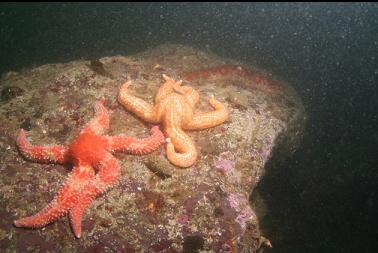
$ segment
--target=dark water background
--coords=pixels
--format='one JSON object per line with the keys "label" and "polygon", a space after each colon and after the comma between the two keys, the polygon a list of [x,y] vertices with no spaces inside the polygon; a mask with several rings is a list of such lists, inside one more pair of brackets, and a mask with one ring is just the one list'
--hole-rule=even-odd
{"label": "dark water background", "polygon": [[184,44],[212,51],[223,56],[238,59],[266,69],[292,84],[303,99],[309,118],[303,145],[287,164],[279,168],[272,168],[260,185],[260,190],[267,201],[269,213],[261,223],[274,245],[274,252],[378,252],[378,169],[377,165],[378,123],[378,5],[374,3],[278,3],[274,4],[262,3],[180,3],[170,4],[166,3],[60,4],[43,3],[39,4],[24,4],[0,3],[0,73],[38,66],[42,64],[100,57],[118,54],[130,54],[167,42]]}

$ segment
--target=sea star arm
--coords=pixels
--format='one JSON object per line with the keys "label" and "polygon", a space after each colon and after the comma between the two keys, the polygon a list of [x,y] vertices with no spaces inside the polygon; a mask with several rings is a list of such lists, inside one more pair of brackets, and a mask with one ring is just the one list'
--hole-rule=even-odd
{"label": "sea star arm", "polygon": [[68,149],[67,147],[59,145],[47,146],[41,146],[33,145],[27,140],[25,132],[23,129],[21,129],[16,141],[19,149],[22,155],[27,158],[39,162],[49,162],[61,164],[65,163],[67,159]]}
{"label": "sea star arm", "polygon": [[155,96],[155,103],[159,103],[165,96],[171,93],[175,90],[177,89],[178,90],[182,83],[182,81],[177,81],[164,74],[163,73],[163,77],[165,81],[165,82],[158,90],[157,94]]}
{"label": "sea star arm", "polygon": [[154,126],[151,130],[151,136],[143,139],[139,139],[131,137],[125,136],[118,136],[108,137],[109,148],[112,152],[119,151],[126,151],[132,153],[130,154],[135,154],[140,155],[150,153],[163,143],[164,143],[164,135],[160,130],[158,126]]}
{"label": "sea star arm", "polygon": [[214,111],[203,113],[198,114],[194,116],[190,122],[183,126],[183,129],[188,130],[200,130],[216,126],[221,124],[228,119],[229,115],[229,113],[226,107],[212,96],[210,99],[209,103],[211,104],[214,109]]}
{"label": "sea star arm", "polygon": [[129,80],[128,82],[127,82],[121,86],[120,91],[118,95],[118,101],[128,110],[133,112],[139,117],[146,121],[150,122],[151,123],[157,124],[159,119],[158,119],[156,111],[154,107],[143,100],[134,96],[129,94],[128,92],[128,88],[131,83]]}
{"label": "sea star arm", "polygon": [[199,96],[198,92],[191,87],[187,86],[175,86],[174,89],[176,92],[181,94],[185,96],[186,99],[189,103],[191,107],[193,109],[199,100]]}
{"label": "sea star arm", "polygon": [[169,138],[167,139],[168,145],[167,143],[166,153],[168,160],[173,164],[177,166],[182,168],[189,167],[194,164],[197,159],[198,154],[194,144],[188,135],[178,127],[167,127],[165,131]]}
{"label": "sea star arm", "polygon": [[94,176],[94,171],[92,167],[88,166],[79,166],[74,168],[69,178],[63,187],[59,191],[55,198],[43,209],[34,215],[27,217],[14,221],[14,225],[17,227],[25,227],[36,228],[43,227],[48,224],[56,220],[65,214],[72,206],[76,205],[79,198],[79,195],[82,190],[89,182]]}
{"label": "sea star arm", "polygon": [[108,129],[109,125],[109,115],[107,110],[104,105],[105,98],[102,98],[96,103],[95,108],[95,115],[93,119],[87,124],[81,132],[81,133],[90,132],[90,131],[96,134],[100,135],[104,133],[104,131]]}
{"label": "sea star arm", "polygon": [[90,205],[95,198],[109,189],[116,181],[120,174],[120,167],[117,161],[111,154],[107,154],[98,169],[99,170],[94,179],[88,184],[84,188],[81,194],[78,199],[77,203],[69,212],[71,224],[73,230],[76,237],[79,238],[81,237],[81,225],[82,217],[86,208]]}

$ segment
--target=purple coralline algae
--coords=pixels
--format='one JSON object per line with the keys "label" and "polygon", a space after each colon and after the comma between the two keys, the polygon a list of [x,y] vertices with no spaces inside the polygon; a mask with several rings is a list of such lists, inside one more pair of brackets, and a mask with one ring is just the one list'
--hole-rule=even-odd
{"label": "purple coralline algae", "polygon": [[246,223],[251,220],[256,218],[256,215],[250,206],[247,198],[245,194],[239,193],[231,193],[227,198],[229,204],[231,208],[233,208],[237,213],[236,221],[240,226],[244,231],[246,227]]}

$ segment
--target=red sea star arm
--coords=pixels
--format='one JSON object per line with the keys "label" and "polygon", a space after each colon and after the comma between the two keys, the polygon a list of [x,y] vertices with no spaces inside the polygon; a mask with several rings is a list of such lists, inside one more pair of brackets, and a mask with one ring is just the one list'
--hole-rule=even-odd
{"label": "red sea star arm", "polygon": [[159,120],[156,111],[154,107],[143,100],[134,96],[129,94],[128,91],[128,86],[132,83],[129,81],[127,82],[121,86],[120,91],[118,96],[118,100],[127,110],[131,111],[144,120],[149,122],[152,123],[157,124]]}
{"label": "red sea star arm", "polygon": [[81,237],[81,225],[82,217],[86,208],[90,205],[95,198],[110,188],[116,181],[120,174],[120,167],[116,159],[111,155],[107,154],[99,167],[99,170],[94,179],[88,184],[84,188],[81,194],[78,199],[77,204],[73,206],[69,213],[72,228],[76,237],[79,238]]}
{"label": "red sea star arm", "polygon": [[64,186],[61,188],[56,196],[52,201],[52,202],[39,212],[32,216],[27,217],[14,221],[14,225],[17,227],[23,227],[36,228],[43,227],[48,224],[56,220],[62,216],[66,214],[69,209],[77,204],[79,197],[79,195],[83,188],[88,184],[90,180],[94,178],[94,172],[93,168],[89,166],[85,167],[81,166],[79,167],[74,167],[71,174],[68,179]]}
{"label": "red sea star arm", "polygon": [[50,162],[62,164],[66,162],[67,159],[68,149],[67,147],[59,145],[49,146],[39,146],[33,145],[27,140],[25,132],[23,129],[21,129],[16,141],[19,149],[22,155],[30,160],[34,160],[38,162]]}
{"label": "red sea star arm", "polygon": [[221,124],[228,119],[229,115],[228,109],[220,102],[217,100],[212,96],[209,101],[212,106],[215,110],[210,112],[202,113],[196,114],[198,115],[193,116],[193,118],[188,124],[184,125],[183,124],[183,129],[188,130],[200,130],[205,129],[216,126]]}
{"label": "red sea star arm", "polygon": [[90,131],[94,132],[96,134],[100,135],[104,133],[104,131],[108,129],[109,125],[109,115],[107,109],[105,108],[104,103],[105,100],[106,99],[102,98],[96,103],[95,108],[95,115],[93,119],[87,124],[81,132],[82,133],[84,133]]}
{"label": "red sea star arm", "polygon": [[119,151],[126,151],[132,154],[140,155],[150,153],[163,143],[165,142],[164,135],[160,130],[158,126],[154,126],[151,130],[151,136],[143,139],[139,139],[131,137],[123,136],[118,136],[108,137],[109,144],[109,148],[112,152]]}

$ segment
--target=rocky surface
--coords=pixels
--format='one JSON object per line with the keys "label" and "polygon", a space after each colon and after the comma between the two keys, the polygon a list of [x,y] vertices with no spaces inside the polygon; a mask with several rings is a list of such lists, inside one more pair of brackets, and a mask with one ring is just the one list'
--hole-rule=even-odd
{"label": "rocky surface", "polygon": [[[304,129],[305,115],[301,100],[292,88],[266,72],[205,52],[181,45],[163,45],[136,55],[107,57],[95,60],[43,65],[35,69],[7,73],[0,81],[0,216],[0,247],[6,252],[244,252],[255,252],[261,247],[267,247],[268,243],[259,226],[258,217],[264,214],[256,213],[250,204],[249,196],[265,173],[265,164],[270,159],[285,159],[298,147]],[[106,99],[105,106],[112,111],[109,136],[124,133],[130,136],[144,137],[148,135],[150,126],[126,111],[116,100],[119,86],[128,79],[134,80],[129,92],[152,103],[155,93],[162,83],[162,73],[184,80],[184,85],[192,86],[201,94],[201,100],[197,107],[200,111],[211,110],[208,100],[212,94],[227,105],[230,111],[230,119],[218,127],[188,133],[197,145],[200,156],[195,165],[186,169],[179,169],[166,161],[164,147],[147,156],[116,154],[122,166],[122,175],[115,187],[97,199],[87,211],[83,223],[83,238],[75,239],[66,217],[42,229],[27,229],[15,228],[12,224],[14,219],[35,213],[51,201],[66,178],[70,168],[58,165],[34,163],[23,159],[14,143],[20,127],[30,131],[28,137],[33,144],[65,144],[73,140],[83,126],[93,115],[93,104],[103,95]]]}

